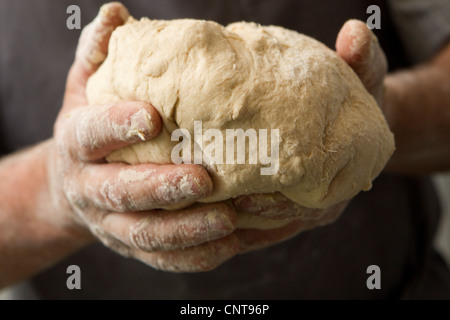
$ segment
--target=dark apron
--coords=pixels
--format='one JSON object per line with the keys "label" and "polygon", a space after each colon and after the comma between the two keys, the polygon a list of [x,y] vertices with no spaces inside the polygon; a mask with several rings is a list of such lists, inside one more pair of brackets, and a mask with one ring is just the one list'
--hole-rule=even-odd
{"label": "dark apron", "polygon": [[[445,264],[432,248],[432,242],[439,216],[439,206],[430,180],[383,174],[375,180],[372,191],[359,194],[351,203],[341,218],[334,224],[304,233],[288,241],[260,251],[238,256],[211,272],[195,274],[174,274],[154,270],[137,261],[123,258],[99,244],[95,244],[68,258],[30,281],[15,288],[14,297],[69,299],[73,298],[134,299],[299,299],[358,298],[362,299],[385,298],[450,298],[450,279]],[[34,1],[13,0],[0,2],[2,25],[0,29],[1,53],[0,148],[4,154],[50,137],[52,133],[52,126],[61,104],[66,73],[73,59],[79,32],[64,28],[68,15],[64,13],[69,4],[80,5],[84,26],[96,15],[102,1],[58,1],[44,0]],[[193,18],[214,20],[223,24],[243,20],[283,26],[310,35],[333,48],[338,31],[346,20],[352,18],[367,19],[366,7],[373,4],[379,5],[382,13],[382,28],[375,31],[387,54],[391,70],[408,66],[407,62],[384,1],[327,1],[323,0],[305,1],[234,0],[222,1],[147,1],[122,1],[135,17],[147,16],[156,19]],[[82,290],[68,290],[66,286],[66,267],[72,264],[80,266],[82,273]],[[369,290],[366,285],[367,267],[375,264],[381,269],[381,290]]]}

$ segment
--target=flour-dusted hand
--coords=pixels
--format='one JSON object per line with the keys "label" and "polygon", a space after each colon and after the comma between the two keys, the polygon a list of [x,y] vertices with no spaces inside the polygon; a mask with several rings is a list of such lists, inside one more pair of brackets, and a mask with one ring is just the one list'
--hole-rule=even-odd
{"label": "flour-dusted hand", "polygon": [[278,221],[283,226],[266,230],[248,229],[244,228],[236,230],[235,234],[239,239],[241,253],[263,248],[286,240],[304,231],[327,225],[336,221],[343,212],[349,202],[345,201],[326,209],[315,209],[303,207],[293,202],[280,193],[274,193],[272,194],[256,194],[239,196],[233,199],[233,205],[240,215],[243,213],[258,216],[260,221],[267,219],[269,224],[274,224],[274,221]]}
{"label": "flour-dusted hand", "polygon": [[53,200],[61,210],[67,212],[81,228],[87,228],[107,246],[123,255],[136,258],[158,269],[189,272],[209,270],[231,257],[237,252],[238,244],[235,235],[226,236],[234,231],[236,223],[236,214],[230,207],[223,204],[198,205],[187,209],[169,212],[159,209],[163,207],[191,203],[210,194],[213,187],[211,179],[202,167],[194,165],[167,165],[145,164],[132,166],[121,163],[107,163],[103,158],[113,151],[131,144],[152,139],[158,135],[161,129],[161,121],[158,113],[150,104],[130,101],[98,106],[88,106],[85,93],[85,86],[88,78],[98,67],[106,56],[109,38],[113,30],[127,20],[128,12],[121,4],[112,3],[102,7],[98,16],[82,33],[75,61],[68,76],[64,103],[55,125],[54,140],[54,151],[49,158],[50,187]]}

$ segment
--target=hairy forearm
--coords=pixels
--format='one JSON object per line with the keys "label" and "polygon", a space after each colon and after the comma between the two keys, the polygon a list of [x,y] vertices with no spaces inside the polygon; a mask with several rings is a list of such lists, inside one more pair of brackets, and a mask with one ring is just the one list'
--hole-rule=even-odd
{"label": "hairy forearm", "polygon": [[385,81],[386,93],[385,113],[396,140],[396,150],[387,168],[390,171],[409,174],[425,174],[450,170],[450,45],[446,46],[436,58],[428,63],[407,71],[396,72],[388,76]]}
{"label": "hairy forearm", "polygon": [[79,249],[88,243],[90,238],[80,229],[70,222],[52,201],[47,187],[47,171],[46,158],[50,152],[52,141],[48,141],[37,146],[6,157],[0,160],[0,288],[19,281],[48,267],[57,261]]}

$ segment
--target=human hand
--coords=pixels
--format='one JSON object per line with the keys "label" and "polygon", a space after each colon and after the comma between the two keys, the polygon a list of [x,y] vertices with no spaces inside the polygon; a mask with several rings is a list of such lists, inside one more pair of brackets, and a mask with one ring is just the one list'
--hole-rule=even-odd
{"label": "human hand", "polygon": [[267,247],[286,240],[295,236],[302,232],[332,223],[338,218],[345,209],[348,203],[347,201],[338,204],[332,207],[325,209],[314,209],[303,207],[293,202],[280,193],[262,194],[243,195],[233,199],[233,204],[238,213],[252,214],[264,219],[287,221],[283,226],[265,230],[239,228],[233,233],[239,238],[239,252],[242,253]]}
{"label": "human hand", "polygon": [[[111,151],[137,142],[149,140],[157,136],[161,128],[161,120],[156,110],[147,103],[130,101],[100,106],[88,106],[85,91],[87,79],[98,67],[106,56],[109,38],[113,30],[125,22],[128,16],[127,10],[120,3],[111,3],[102,7],[98,17],[82,32],[75,61],[69,72],[63,105],[54,128],[54,147],[48,158],[49,186],[53,201],[68,223],[77,224],[81,230],[88,230],[110,248],[123,255],[135,258],[157,269],[188,272],[210,270],[235,255],[238,249],[237,238],[232,234],[236,224],[236,214],[230,207],[222,203],[195,206],[181,210],[169,211],[157,210],[163,206],[191,203],[208,195],[212,190],[212,182],[205,169],[195,165],[161,165],[151,164],[129,165],[122,163],[106,163],[104,159]],[[86,232],[86,238],[92,238],[91,234]]]}

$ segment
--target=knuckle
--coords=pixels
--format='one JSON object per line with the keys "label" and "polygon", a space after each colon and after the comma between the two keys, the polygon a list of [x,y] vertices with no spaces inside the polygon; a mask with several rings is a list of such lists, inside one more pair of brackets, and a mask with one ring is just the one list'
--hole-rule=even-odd
{"label": "knuckle", "polygon": [[97,140],[96,136],[92,134],[90,128],[91,122],[85,111],[85,107],[83,107],[73,111],[62,115],[55,126],[55,138],[58,149],[65,154],[70,154],[72,158],[73,156],[84,160],[89,158],[89,156],[92,152],[93,146],[95,147]]}
{"label": "knuckle", "polygon": [[105,112],[109,106],[98,106],[94,108],[87,106],[85,107],[81,107],[71,113],[70,117],[67,121],[67,126],[75,153],[81,160],[88,161],[94,158],[96,154],[104,142],[105,136],[108,132],[108,129],[106,125],[108,122],[107,116]]}
{"label": "knuckle", "polygon": [[114,211],[123,212],[127,210],[127,209],[131,207],[130,202],[128,195],[126,191],[120,189],[118,185],[110,180],[105,180],[101,186],[98,191],[98,197],[100,202],[109,209]]}
{"label": "knuckle", "polygon": [[64,193],[66,197],[70,204],[76,208],[83,210],[87,208],[88,206],[88,202],[86,198],[83,194],[84,193],[80,192],[75,182],[76,180],[69,177],[70,178],[66,179],[63,185]]}
{"label": "knuckle", "polygon": [[154,252],[160,250],[161,248],[160,244],[156,241],[148,231],[140,229],[141,230],[131,230],[129,234],[129,239],[131,244],[134,248],[148,252]]}
{"label": "knuckle", "polygon": [[162,217],[156,215],[144,218],[129,228],[129,241],[134,248],[149,252],[174,250],[183,247],[184,240],[188,235],[186,230],[182,225],[175,228],[171,227],[166,223],[165,224]]}

